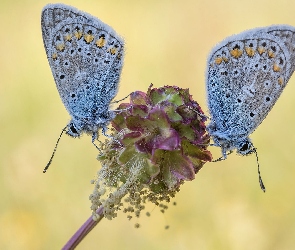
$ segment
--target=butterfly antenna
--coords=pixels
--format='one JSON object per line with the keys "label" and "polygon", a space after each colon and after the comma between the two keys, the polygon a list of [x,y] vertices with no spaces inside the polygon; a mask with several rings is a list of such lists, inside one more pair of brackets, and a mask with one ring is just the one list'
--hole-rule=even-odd
{"label": "butterfly antenna", "polygon": [[262,190],[264,193],[266,190],[266,189],[263,183],[260,171],[260,167],[258,159],[258,155],[256,149],[257,148],[252,149],[254,150],[256,156],[258,169],[259,183]]}
{"label": "butterfly antenna", "polygon": [[54,149],[50,159],[43,171],[43,173],[47,173],[46,172],[50,165],[52,161],[54,156],[57,149],[58,144],[61,138],[61,137],[65,131],[67,127],[68,126],[64,127],[57,141]]}

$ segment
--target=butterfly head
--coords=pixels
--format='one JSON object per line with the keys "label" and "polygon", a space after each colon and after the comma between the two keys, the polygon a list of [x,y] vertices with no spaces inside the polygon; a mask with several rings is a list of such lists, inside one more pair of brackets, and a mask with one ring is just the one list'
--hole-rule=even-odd
{"label": "butterfly head", "polygon": [[76,125],[73,121],[69,121],[71,122],[67,125],[67,129],[66,134],[68,134],[70,136],[75,138],[80,136],[81,135],[81,131],[80,127]]}
{"label": "butterfly head", "polygon": [[232,137],[216,131],[214,132],[216,133],[210,134],[214,142],[214,146],[219,146],[222,150],[223,158],[226,159],[227,157],[226,158],[227,153],[232,151],[235,150],[239,155],[243,155],[243,156],[251,154],[255,152],[255,149],[249,137],[236,137],[234,138]]}
{"label": "butterfly head", "polygon": [[252,143],[248,137],[246,138],[244,138],[238,141],[237,141],[235,145],[236,145],[237,153],[241,155],[247,155],[251,154],[255,152],[255,149]]}
{"label": "butterfly head", "polygon": [[106,110],[106,111],[100,113],[92,117],[76,118],[78,117],[72,118],[72,119],[67,126],[67,128],[66,133],[70,136],[76,138],[76,137],[80,137],[81,134],[85,132],[89,134],[97,133],[97,131],[101,128],[106,127],[109,123],[115,116],[116,115],[114,111],[110,110]]}

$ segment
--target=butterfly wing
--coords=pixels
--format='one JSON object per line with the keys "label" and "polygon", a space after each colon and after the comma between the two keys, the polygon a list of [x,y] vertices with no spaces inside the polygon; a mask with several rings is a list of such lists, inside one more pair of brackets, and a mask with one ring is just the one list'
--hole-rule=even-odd
{"label": "butterfly wing", "polygon": [[291,66],[289,72],[287,72],[287,78],[286,80],[288,81],[292,75],[295,69],[295,27],[294,27],[287,25],[274,25],[265,29],[265,32],[272,35],[276,37],[282,42],[283,42],[287,49],[290,55],[290,62]]}
{"label": "butterfly wing", "polygon": [[[277,100],[294,70],[290,58],[290,51],[283,40],[278,36],[273,35],[274,31],[270,27],[266,27],[248,31],[229,37],[215,47],[212,51],[208,59],[207,77],[207,92],[208,104],[212,119],[210,126],[216,135],[224,138],[233,140],[247,136],[255,130],[258,125],[262,122]],[[293,40],[289,40],[288,45]]]}
{"label": "butterfly wing", "polygon": [[96,18],[86,13],[80,11],[72,7],[61,4],[51,4],[44,7],[41,18],[42,31],[44,44],[48,60],[61,98],[64,104],[71,116],[77,119],[100,120],[101,116],[108,110],[109,104],[116,94],[123,62],[124,50],[124,44],[123,40],[113,29]]}

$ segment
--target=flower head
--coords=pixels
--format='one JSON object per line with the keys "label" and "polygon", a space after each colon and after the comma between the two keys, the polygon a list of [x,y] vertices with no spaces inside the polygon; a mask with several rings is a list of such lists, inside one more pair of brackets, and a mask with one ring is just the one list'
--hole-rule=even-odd
{"label": "flower head", "polygon": [[93,211],[102,205],[104,209],[104,216],[110,219],[116,217],[116,211],[123,207],[122,197],[129,203],[129,207],[125,208],[123,212],[134,212],[137,217],[143,209],[146,202],[150,201],[159,206],[163,200],[168,202],[179,190],[180,185],[187,181],[191,181],[206,162],[212,159],[211,154],[207,149],[210,139],[206,131],[205,123],[206,119],[198,103],[193,100],[188,90],[170,86],[165,86],[161,88],[155,88],[151,86],[146,93],[138,91],[134,92],[130,95],[130,103],[120,104],[118,113],[112,122],[113,129],[112,140],[104,143],[101,148],[103,153],[98,158],[102,165],[101,169],[98,173],[98,178],[95,182],[95,188],[93,193],[90,197]]}

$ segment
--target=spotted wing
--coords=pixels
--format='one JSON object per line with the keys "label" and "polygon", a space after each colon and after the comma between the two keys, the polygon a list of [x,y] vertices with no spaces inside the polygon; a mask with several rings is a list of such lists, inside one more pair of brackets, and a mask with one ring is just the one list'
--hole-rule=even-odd
{"label": "spotted wing", "polygon": [[252,30],[227,38],[213,49],[208,59],[207,78],[207,92],[208,104],[211,115],[216,131],[229,139],[235,139],[247,136],[255,130],[258,125],[262,122],[277,100],[282,92],[294,70],[294,65],[291,64],[289,47],[292,40],[286,41],[275,35],[271,27]]}
{"label": "spotted wing", "polygon": [[274,25],[267,28],[266,28],[265,32],[272,35],[276,37],[282,42],[283,42],[287,49],[290,55],[290,69],[287,75],[287,81],[289,80],[293,73],[295,69],[295,27],[294,27],[287,25]]}
{"label": "spotted wing", "polygon": [[124,44],[123,40],[113,29],[96,18],[86,13],[80,11],[72,7],[61,4],[52,4],[45,6],[42,12],[41,21],[42,31],[44,44],[48,60],[61,98],[65,106],[73,118],[99,119],[109,108],[109,104],[116,94],[123,62],[124,50],[123,51]]}

